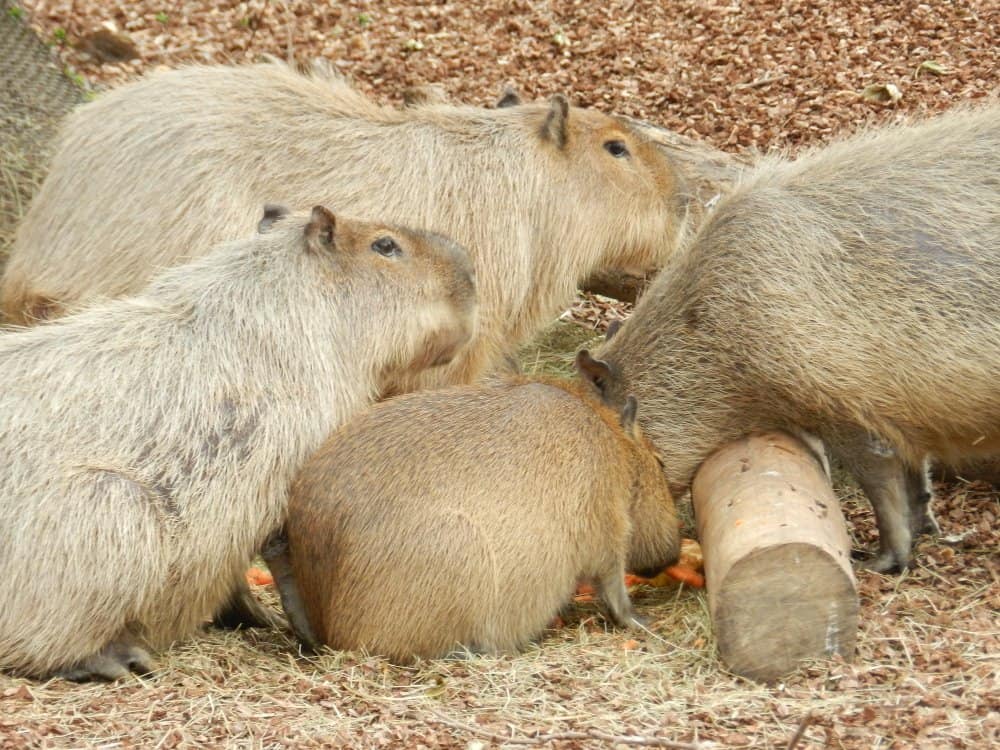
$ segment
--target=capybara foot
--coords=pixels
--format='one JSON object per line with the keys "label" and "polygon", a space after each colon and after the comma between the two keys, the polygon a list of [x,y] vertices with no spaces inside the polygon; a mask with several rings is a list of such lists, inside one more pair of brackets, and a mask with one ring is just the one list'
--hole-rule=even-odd
{"label": "capybara foot", "polygon": [[56,672],[55,676],[72,681],[81,682],[99,679],[113,681],[126,677],[131,674],[148,675],[155,670],[153,659],[145,649],[128,642],[114,641],[106,646],[100,651],[70,667]]}
{"label": "capybara foot", "polygon": [[247,628],[276,628],[285,630],[290,629],[287,621],[280,615],[261,604],[253,595],[244,581],[237,583],[230,597],[222,608],[213,618],[212,623],[216,628],[233,630]]}
{"label": "capybara foot", "polygon": [[261,553],[270,570],[279,593],[282,606],[293,634],[297,637],[304,653],[316,653],[320,647],[320,641],[315,635],[309,622],[304,603],[292,569],[287,537],[283,529],[271,536]]}
{"label": "capybara foot", "polygon": [[891,550],[882,550],[874,557],[858,561],[855,566],[860,569],[886,574],[891,573],[901,573],[909,566],[909,555],[899,556]]}
{"label": "capybara foot", "polygon": [[612,568],[612,572],[601,577],[597,582],[601,601],[610,620],[619,628],[633,628],[637,626],[635,613],[632,608],[628,592],[624,582],[624,566],[622,562]]}

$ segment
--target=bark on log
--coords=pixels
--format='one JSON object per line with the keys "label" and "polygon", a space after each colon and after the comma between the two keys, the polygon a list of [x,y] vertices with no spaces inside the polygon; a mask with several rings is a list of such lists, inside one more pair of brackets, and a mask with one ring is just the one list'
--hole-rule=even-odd
{"label": "bark on log", "polygon": [[858,598],[850,558],[850,545],[843,517],[828,478],[816,457],[799,441],[784,433],[773,432],[748,437],[721,448],[704,463],[694,480],[692,494],[703,553],[709,606],[721,658],[733,673],[771,683],[796,668],[802,660],[839,655],[849,660],[854,655],[858,616]]}

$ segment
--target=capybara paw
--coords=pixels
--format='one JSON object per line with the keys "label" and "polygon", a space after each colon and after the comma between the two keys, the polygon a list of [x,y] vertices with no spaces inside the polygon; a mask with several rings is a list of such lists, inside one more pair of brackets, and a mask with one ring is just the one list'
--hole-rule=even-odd
{"label": "capybara paw", "polygon": [[935,536],[939,536],[941,532],[939,524],[933,514],[928,510],[921,515],[915,518],[912,525],[913,536],[924,535]]}
{"label": "capybara paw", "polygon": [[152,657],[145,649],[131,644],[114,642],[95,654],[70,667],[56,672],[55,676],[68,680],[78,682],[97,680],[113,681],[124,678],[132,674],[147,675],[153,672],[155,667]]}
{"label": "capybara paw", "polygon": [[909,566],[909,554],[904,555],[900,555],[890,550],[882,550],[877,556],[867,559],[861,560],[856,562],[856,566],[860,569],[886,574],[891,573],[901,573]]}
{"label": "capybara paw", "polygon": [[649,630],[652,620],[648,617],[639,615],[633,612],[625,626],[627,629],[642,630]]}

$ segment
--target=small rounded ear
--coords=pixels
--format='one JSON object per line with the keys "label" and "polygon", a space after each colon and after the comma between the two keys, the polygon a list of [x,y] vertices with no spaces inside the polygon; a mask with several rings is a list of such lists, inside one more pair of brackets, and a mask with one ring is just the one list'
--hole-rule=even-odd
{"label": "small rounded ear", "polygon": [[563,94],[557,94],[550,98],[550,107],[543,124],[541,134],[543,139],[548,140],[561,149],[565,147],[568,137],[569,102]]}
{"label": "small rounded ear", "polygon": [[495,104],[495,108],[506,108],[520,105],[522,102],[521,98],[516,89],[508,83],[503,89],[499,98]]}
{"label": "small rounded ear", "polygon": [[622,324],[620,320],[615,319],[610,322],[606,331],[605,341],[611,340],[617,333],[621,327]]}
{"label": "small rounded ear", "polygon": [[335,235],[336,219],[334,214],[323,206],[318,205],[313,207],[309,223],[305,229],[305,234],[307,249],[311,252],[319,252],[328,251],[335,246]]}
{"label": "small rounded ear", "polygon": [[603,395],[605,391],[607,383],[611,376],[611,371],[609,366],[605,361],[593,359],[588,350],[584,349],[578,352],[575,358],[575,365],[580,374]]}
{"label": "small rounded ear", "polygon": [[620,417],[621,425],[625,431],[631,435],[635,436],[637,410],[638,406],[636,397],[630,393],[626,398]]}
{"label": "small rounded ear", "polygon": [[289,209],[285,206],[278,204],[264,204],[263,216],[260,220],[257,227],[257,232],[263,234],[270,230],[275,222],[283,218],[289,214]]}

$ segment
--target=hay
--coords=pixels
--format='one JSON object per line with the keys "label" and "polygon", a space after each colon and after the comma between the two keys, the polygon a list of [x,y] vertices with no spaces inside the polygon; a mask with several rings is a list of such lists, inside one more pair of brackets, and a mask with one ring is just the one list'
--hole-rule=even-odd
{"label": "hay", "polygon": [[[40,683],[0,675],[0,749],[28,747],[456,747],[540,746],[558,748],[647,746],[717,748],[784,748],[801,729],[796,748],[995,747],[1000,729],[1000,623],[1000,570],[996,559],[998,499],[991,487],[967,484],[944,489],[938,508],[945,541],[921,540],[914,569],[898,577],[859,572],[862,617],[855,663],[832,661],[807,664],[779,685],[761,687],[726,673],[717,661],[704,594],[681,587],[633,591],[637,613],[651,620],[648,633],[611,630],[594,604],[572,604],[561,628],[547,631],[542,641],[519,655],[429,661],[401,668],[364,653],[329,652],[305,659],[285,633],[268,630],[227,633],[210,630],[160,656],[158,674],[117,684],[75,685],[56,680]],[[875,534],[871,511],[856,489],[838,490],[857,546],[871,545]],[[277,599],[269,589],[257,589],[273,607]]]}

